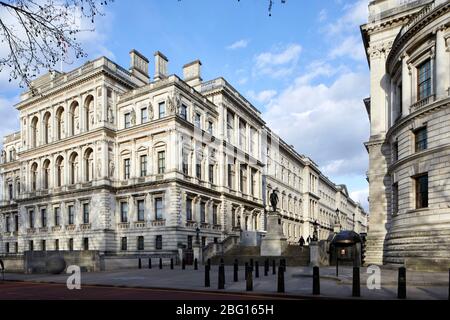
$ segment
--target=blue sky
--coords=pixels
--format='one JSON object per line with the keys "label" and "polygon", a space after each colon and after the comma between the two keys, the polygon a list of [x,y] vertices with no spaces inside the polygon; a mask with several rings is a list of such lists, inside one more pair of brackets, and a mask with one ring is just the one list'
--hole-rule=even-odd
{"label": "blue sky", "polygon": [[[262,113],[267,123],[289,143],[294,145],[298,151],[311,157],[335,183],[346,183],[352,195],[366,207],[368,186],[365,176],[368,160],[363,142],[368,140],[369,124],[362,100],[369,95],[369,74],[358,26],[367,20],[367,0],[287,0],[285,4],[275,0],[272,15],[268,15],[268,0],[145,0],[117,0],[106,8],[106,15],[97,21],[94,32],[86,32],[79,37],[89,55],[88,60],[104,54],[127,68],[129,64],[129,52],[133,47],[151,59],[156,50],[163,52],[169,59],[169,72],[182,75],[182,65],[195,59],[202,60],[202,75],[204,80],[222,76],[249,99]],[[19,91],[16,84],[7,82],[7,76],[3,72],[0,76],[0,116],[2,120],[0,136],[18,128],[17,114],[12,105],[17,102]],[[69,70],[85,61],[74,61],[73,65],[64,65],[64,71]]]}

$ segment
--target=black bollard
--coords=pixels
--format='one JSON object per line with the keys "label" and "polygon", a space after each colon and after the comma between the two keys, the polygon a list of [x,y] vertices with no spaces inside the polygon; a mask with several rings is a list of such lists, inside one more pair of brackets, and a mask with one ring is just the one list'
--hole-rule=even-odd
{"label": "black bollard", "polygon": [[278,279],[277,292],[282,293],[286,292],[285,291],[284,276],[284,267],[281,265],[280,264],[278,271]]}
{"label": "black bollard", "polygon": [[186,262],[184,258],[182,260],[182,270],[185,270],[186,266]]}
{"label": "black bollard", "polygon": [[139,258],[138,261],[138,268],[141,269],[142,267],[141,258]]}
{"label": "black bollard", "polygon": [[255,278],[259,278],[259,265],[258,261],[255,261]]}
{"label": "black bollard", "polygon": [[276,273],[276,264],[274,259],[272,262],[272,274],[275,275]]}
{"label": "black bollard", "polygon": [[320,295],[320,277],[319,268],[320,267],[316,266],[314,267],[313,268],[313,295]]}
{"label": "black bollard", "polygon": [[238,261],[237,258],[234,262],[233,273],[233,280],[234,282],[238,282]]}
{"label": "black bollard", "polygon": [[148,260],[148,268],[151,269],[152,267],[152,262],[150,257]]}
{"label": "black bollard", "polygon": [[406,269],[405,267],[401,267],[399,268],[398,277],[398,299],[406,299]]}
{"label": "black bollard", "polygon": [[222,264],[221,263],[219,267],[218,278],[218,289],[224,289],[225,285],[225,276],[224,265]]}
{"label": "black bollard", "polygon": [[205,287],[210,287],[210,268],[208,264],[206,264],[205,267]]}
{"label": "black bollard", "polygon": [[173,271],[174,267],[174,262],[172,257],[170,263],[170,267]]}
{"label": "black bollard", "polygon": [[163,267],[162,262],[162,258],[160,258],[159,261],[159,269],[162,269]]}
{"label": "black bollard", "polygon": [[352,296],[355,297],[360,297],[360,268],[358,267],[354,267],[353,270],[353,275],[352,292]]}
{"label": "black bollard", "polygon": [[247,265],[246,268],[246,291],[253,291],[253,279],[251,267]]}
{"label": "black bollard", "polygon": [[264,263],[264,276],[268,276],[269,268],[269,261],[267,258]]}
{"label": "black bollard", "polygon": [[194,263],[194,270],[198,270],[198,262],[197,258],[195,258]]}
{"label": "black bollard", "polygon": [[211,270],[211,259],[208,259],[207,262],[208,265]]}

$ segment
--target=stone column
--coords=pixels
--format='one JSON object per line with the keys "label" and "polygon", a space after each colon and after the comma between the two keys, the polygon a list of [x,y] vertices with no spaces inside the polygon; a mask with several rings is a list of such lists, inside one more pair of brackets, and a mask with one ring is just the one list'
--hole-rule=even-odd
{"label": "stone column", "polygon": [[448,91],[450,86],[449,79],[449,71],[450,67],[449,60],[449,53],[447,50],[447,46],[446,41],[444,37],[444,29],[442,28],[436,32],[436,37],[435,68],[434,78],[435,90],[436,98],[444,97],[448,97],[449,93]]}

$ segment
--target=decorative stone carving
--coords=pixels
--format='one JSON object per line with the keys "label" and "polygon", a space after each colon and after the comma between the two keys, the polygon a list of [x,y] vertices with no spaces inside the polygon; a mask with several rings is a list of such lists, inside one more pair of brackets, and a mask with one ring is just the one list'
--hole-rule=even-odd
{"label": "decorative stone carving", "polygon": [[114,162],[112,161],[110,161],[109,166],[109,173],[111,178],[114,177],[115,167]]}
{"label": "decorative stone carving", "polygon": [[114,118],[113,111],[111,107],[112,106],[108,106],[107,110],[108,114],[107,115],[107,119],[109,123],[114,124]]}
{"label": "decorative stone carving", "polygon": [[98,159],[97,162],[97,176],[100,177],[101,177],[102,164],[102,160],[100,159]]}
{"label": "decorative stone carving", "polygon": [[154,112],[153,107],[151,102],[149,102],[148,107],[148,116],[149,120],[153,120],[154,114]]}
{"label": "decorative stone carving", "polygon": [[130,114],[131,116],[131,124],[134,125],[136,124],[136,113],[134,109],[132,109]]}
{"label": "decorative stone carving", "polygon": [[6,154],[5,150],[2,150],[1,155],[1,163],[5,163],[6,161]]}

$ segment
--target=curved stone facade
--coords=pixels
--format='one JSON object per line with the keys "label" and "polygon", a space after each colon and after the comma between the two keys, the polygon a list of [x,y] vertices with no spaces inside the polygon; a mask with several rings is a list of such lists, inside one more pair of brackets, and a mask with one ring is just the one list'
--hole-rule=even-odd
{"label": "curved stone facade", "polygon": [[[385,263],[416,265],[425,262],[448,266],[450,259],[450,75],[450,2],[437,0],[412,2],[404,6],[394,14],[372,22],[362,27],[371,70],[372,83],[370,103],[367,105],[371,122],[371,138],[367,144],[370,161],[368,176],[370,187],[370,206],[371,218],[368,237],[368,263]],[[385,5],[394,1],[375,1],[370,5],[373,12]],[[379,55],[373,55],[377,47],[384,47]]]}

